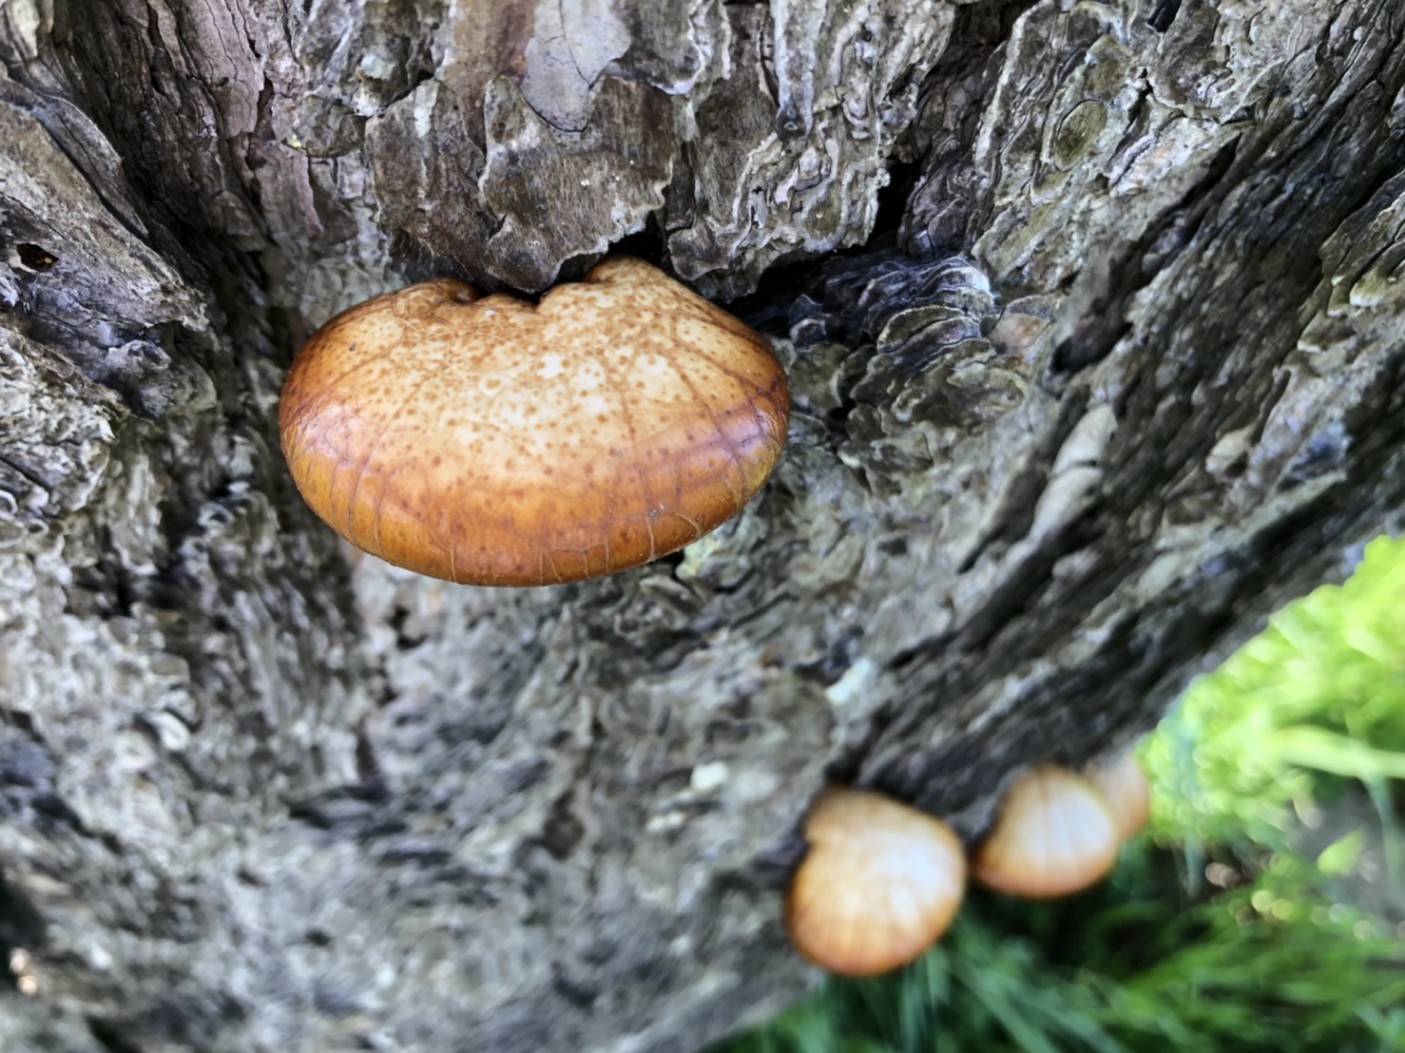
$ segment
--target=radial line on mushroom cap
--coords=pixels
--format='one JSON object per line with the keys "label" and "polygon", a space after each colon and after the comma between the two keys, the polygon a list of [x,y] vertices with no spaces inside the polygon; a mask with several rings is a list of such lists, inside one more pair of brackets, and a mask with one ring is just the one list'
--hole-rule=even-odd
{"label": "radial line on mushroom cap", "polygon": [[[433,378],[433,374],[427,373],[424,379],[412,387],[398,406],[394,415],[387,414],[369,442],[358,467],[353,468],[354,474],[350,491],[346,497],[346,508],[347,530],[351,531],[356,509],[356,497],[367,467],[375,457],[386,433],[396,421],[417,398],[423,389]],[[383,485],[376,498],[376,509],[375,522],[379,525],[381,504],[384,498],[385,489]]]}
{"label": "radial line on mushroom cap", "polygon": [[[611,390],[616,397],[633,452],[639,452],[638,436],[628,389],[615,370],[613,363],[608,355],[601,358],[601,365],[607,376]],[[646,510],[652,510],[656,499],[651,487],[646,480],[643,460],[635,455],[630,461],[640,494],[645,503]],[[651,518],[646,514],[645,523],[650,543],[649,557],[647,563],[657,558],[657,545]],[[613,509],[610,522],[614,523]],[[614,532],[606,530],[606,536]]]}
{"label": "radial line on mushroom cap", "polygon": [[1056,874],[1062,874],[1074,866],[1078,854],[1072,841],[1078,836],[1073,826],[1073,809],[1066,804],[1061,808],[1054,807],[1056,801],[1047,780],[1037,783],[1040,800],[1042,821],[1039,825],[1044,844],[1044,857],[1054,864],[1052,868]]}
{"label": "radial line on mushroom cap", "polygon": [[[706,398],[672,355],[666,355],[666,360],[695,401],[703,410],[714,431],[714,445],[721,446],[739,476],[745,477],[737,452],[735,442],[727,435],[720,417],[712,403]],[[744,505],[744,487],[727,481],[735,503]],[[724,374],[750,388],[755,388],[755,383],[735,376],[728,370],[718,369]],[[699,352],[697,357],[713,362],[705,353]]]}

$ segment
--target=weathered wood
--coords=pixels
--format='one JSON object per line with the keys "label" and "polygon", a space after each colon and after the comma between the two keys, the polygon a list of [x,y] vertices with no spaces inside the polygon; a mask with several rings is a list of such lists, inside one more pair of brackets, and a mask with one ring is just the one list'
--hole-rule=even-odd
{"label": "weathered wood", "polygon": [[[1349,568],[1364,539],[1402,524],[1405,450],[1405,20],[1391,0],[1026,2],[909,0],[543,4],[7,0],[0,21],[0,944],[25,982],[0,996],[0,1035],[22,1050],[684,1050],[780,1006],[813,978],[786,947],[778,911],[805,806],[827,777],[879,785],[979,833],[1003,784],[1030,761],[1083,761],[1148,727],[1192,674],[1246,636],[1275,604]],[[344,549],[298,500],[277,451],[276,398],[294,348],[333,311],[412,278],[441,272],[530,293],[573,275],[621,239],[677,273],[772,330],[797,404],[787,459],[746,514],[679,556],[616,578],[548,591],[484,591],[420,579]]]}

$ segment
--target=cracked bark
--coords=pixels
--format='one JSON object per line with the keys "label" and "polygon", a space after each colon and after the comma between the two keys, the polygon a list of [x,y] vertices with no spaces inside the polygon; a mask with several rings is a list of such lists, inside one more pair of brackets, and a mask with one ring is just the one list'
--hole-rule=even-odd
{"label": "cracked bark", "polygon": [[[27,951],[38,992],[0,992],[2,1034],[22,1050],[690,1049],[797,996],[814,977],[786,949],[777,909],[807,802],[827,777],[881,786],[979,833],[1001,788],[1026,763],[1094,757],[1150,726],[1190,676],[1250,634],[1274,605],[1348,569],[1366,538],[1399,526],[1404,503],[1405,17],[1387,0],[1060,3],[815,0],[468,4],[446,0],[294,4],[273,0],[9,0],[0,19],[0,852],[0,949]],[[495,592],[420,580],[343,549],[298,501],[277,454],[276,399],[292,351],[330,313],[408,279],[443,273],[529,293],[576,274],[621,240],[768,329],[789,369],[797,408],[788,455],[765,494],[734,523],[676,557],[617,578],[547,591]]]}

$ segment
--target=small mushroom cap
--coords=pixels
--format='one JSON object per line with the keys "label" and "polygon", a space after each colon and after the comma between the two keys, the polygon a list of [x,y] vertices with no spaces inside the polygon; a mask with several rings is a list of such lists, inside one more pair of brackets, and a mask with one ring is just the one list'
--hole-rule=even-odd
{"label": "small mushroom cap", "polygon": [[1088,768],[1086,773],[1089,779],[1101,792],[1114,819],[1120,838],[1125,840],[1138,832],[1150,817],[1150,790],[1148,781],[1140,762],[1134,753],[1128,752],[1108,765],[1096,764]]}
{"label": "small mushroom cap", "polygon": [[284,453],[297,486],[314,511],[353,544],[401,567],[459,582],[494,585],[539,585],[578,580],[632,568],[687,545],[735,514],[763,486],[784,447],[789,407],[786,377],[764,338],[647,263],[618,257],[596,266],[582,282],[558,286],[536,305],[503,295],[481,297],[471,286],[452,280],[432,281],[369,301],[332,319],[299,352],[282,393],[281,428]]}
{"label": "small mushroom cap", "polygon": [[831,788],[820,797],[804,828],[811,849],[794,877],[787,905],[787,926],[798,949],[810,961],[831,971],[852,976],[869,976],[887,972],[915,960],[949,928],[964,894],[966,868],[962,843],[946,823],[872,792]]}
{"label": "small mushroom cap", "polygon": [[1038,899],[1069,895],[1096,883],[1111,870],[1117,859],[1121,840],[1112,814],[1100,791],[1087,779],[1061,768],[1045,765],[1026,773],[1017,781],[1004,802],[995,829],[978,850],[973,861],[973,875],[984,885],[1010,895]]}

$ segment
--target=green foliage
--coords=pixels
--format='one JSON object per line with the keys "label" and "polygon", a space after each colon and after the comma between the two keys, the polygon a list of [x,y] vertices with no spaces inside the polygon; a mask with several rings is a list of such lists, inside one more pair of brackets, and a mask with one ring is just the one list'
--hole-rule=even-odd
{"label": "green foliage", "polygon": [[1272,617],[1268,628],[1234,655],[1214,674],[1195,683],[1177,713],[1160,728],[1144,752],[1158,805],[1153,829],[1162,839],[1231,844],[1250,842],[1278,850],[1287,850],[1296,815],[1310,802],[1333,800],[1355,779],[1386,801],[1386,780],[1405,779],[1405,543],[1381,539],[1369,546],[1360,569],[1343,587],[1324,587]]}
{"label": "green foliage", "polygon": [[[1396,812],[1405,773],[1405,543],[1377,541],[1345,587],[1321,589],[1271,618],[1269,628],[1193,689],[1143,749],[1156,800],[1151,835],[1130,845],[1117,871],[1102,888],[1056,905],[1022,904],[975,892],[943,944],[897,975],[873,981],[830,981],[818,995],[718,1053],[935,1053],[939,1051],[1054,1053],[1136,1053],[1171,1050],[1373,1053],[1405,1050],[1405,834]],[[1305,828],[1325,815],[1375,816],[1366,827],[1353,820],[1335,839],[1308,851]],[[1377,913],[1351,905],[1350,892],[1364,887],[1367,857],[1376,857]]]}
{"label": "green foliage", "polygon": [[[1315,898],[1290,900],[1295,910],[1280,918],[1280,900],[1255,885],[1191,907],[1177,896],[1139,899],[1147,889],[1141,878],[1058,907],[1002,903],[979,895],[941,945],[898,976],[870,981],[830,981],[823,993],[727,1048],[727,1053],[930,1053],[944,1050],[1040,1053],[1157,1053],[1164,1050],[1341,1051],[1405,1050],[1393,1040],[1405,1025],[1405,947],[1379,923]],[[1154,853],[1143,847],[1133,870],[1154,862]]]}

